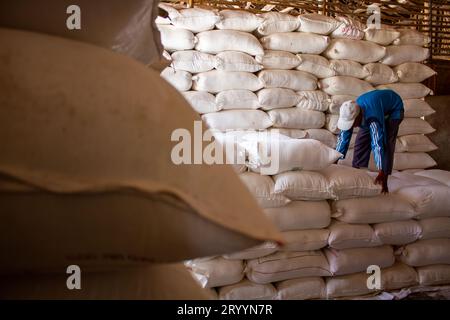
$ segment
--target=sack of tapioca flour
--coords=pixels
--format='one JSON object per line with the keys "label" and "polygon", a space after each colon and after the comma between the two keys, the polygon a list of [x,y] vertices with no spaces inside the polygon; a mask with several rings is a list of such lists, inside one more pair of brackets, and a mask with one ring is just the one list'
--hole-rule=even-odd
{"label": "sack of tapioca flour", "polygon": [[194,121],[201,120],[180,94],[151,70],[129,58],[101,48],[75,41],[33,33],[0,29],[0,56],[7,58],[0,60],[1,103],[0,114],[0,180],[9,182],[0,191],[0,214],[7,223],[0,223],[0,272],[50,271],[73,264],[79,265],[84,271],[159,261],[178,261],[194,257],[221,254],[245,249],[266,240],[278,240],[280,236],[230,166],[193,165],[175,164],[182,157],[176,153],[177,138],[171,141],[172,134],[181,128],[194,137]]}

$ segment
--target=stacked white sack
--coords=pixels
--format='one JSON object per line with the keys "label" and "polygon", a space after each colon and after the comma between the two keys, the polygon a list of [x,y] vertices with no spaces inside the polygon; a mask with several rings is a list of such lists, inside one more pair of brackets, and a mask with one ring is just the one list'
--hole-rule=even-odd
{"label": "stacked white sack", "polygon": [[[380,62],[389,53],[395,57],[396,52],[384,47],[391,44],[404,45],[412,41],[418,44],[417,35],[390,30],[367,30],[359,24],[346,18],[335,19],[313,14],[298,17],[277,13],[256,14],[232,10],[207,13],[209,24],[200,30],[194,20],[206,13],[198,11],[183,25],[166,26],[166,50],[172,53],[172,70],[166,70],[165,74],[176,73],[173,82],[210,127],[219,131],[238,130],[232,135],[239,153],[243,153],[251,171],[242,173],[241,177],[269,216],[285,235],[287,243],[283,246],[270,242],[238,253],[187,263],[205,287],[216,287],[221,299],[304,299],[331,298],[369,294],[366,284],[366,264],[379,264],[383,269],[382,290],[392,290],[416,284],[416,272],[406,264],[394,264],[393,247],[415,241],[417,225],[413,219],[416,215],[410,204],[397,195],[389,196],[386,206],[397,209],[393,214],[387,210],[379,212],[373,222],[350,222],[365,214],[355,209],[338,220],[338,212],[330,211],[329,200],[340,199],[333,203],[332,211],[347,201],[363,200],[363,206],[380,203],[380,190],[365,172],[337,166],[326,168],[336,154],[305,139],[315,139],[334,149],[337,117],[341,103],[382,85],[403,84],[422,81],[434,72],[414,62],[424,56],[424,52],[412,47],[419,57],[409,57],[397,67]],[[421,98],[405,99],[406,116],[397,147],[399,152],[415,152],[416,163],[405,168],[424,167],[420,162],[423,153],[436,147],[423,135],[433,130],[421,117],[434,112]],[[262,172],[262,165],[255,147],[267,142],[242,131],[250,129],[270,132],[275,127],[282,135],[280,142],[282,155],[280,170]],[[416,84],[413,90],[424,95],[429,92]],[[230,137],[217,133],[216,138],[222,142]],[[400,85],[397,91],[411,88]],[[308,160],[301,156],[312,152]],[[335,216],[330,225],[330,212]],[[183,29],[172,34],[173,28]],[[218,18],[215,27],[210,23]],[[409,157],[403,162],[412,163]],[[314,164],[315,157],[321,160]]]}

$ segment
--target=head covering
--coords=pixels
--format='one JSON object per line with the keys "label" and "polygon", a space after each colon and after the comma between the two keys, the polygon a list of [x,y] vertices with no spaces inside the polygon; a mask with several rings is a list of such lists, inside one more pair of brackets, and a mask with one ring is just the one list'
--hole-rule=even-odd
{"label": "head covering", "polygon": [[360,112],[360,107],[355,103],[357,102],[353,101],[350,100],[345,102],[341,105],[339,119],[337,123],[337,127],[341,130],[345,131],[350,129],[353,125],[354,122],[356,118],[359,114]]}

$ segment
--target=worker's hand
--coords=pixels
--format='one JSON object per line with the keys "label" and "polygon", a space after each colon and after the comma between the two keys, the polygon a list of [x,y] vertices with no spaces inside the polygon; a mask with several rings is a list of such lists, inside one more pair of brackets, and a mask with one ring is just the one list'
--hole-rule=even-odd
{"label": "worker's hand", "polygon": [[389,193],[388,186],[387,181],[388,183],[388,175],[387,175],[381,170],[380,170],[378,175],[375,180],[375,184],[383,186],[382,187],[382,193],[385,194]]}

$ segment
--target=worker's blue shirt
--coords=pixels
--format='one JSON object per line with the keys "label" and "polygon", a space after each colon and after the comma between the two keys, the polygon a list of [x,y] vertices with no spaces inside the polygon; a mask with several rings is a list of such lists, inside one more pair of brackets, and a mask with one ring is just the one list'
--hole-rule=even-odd
{"label": "worker's blue shirt", "polygon": [[[385,162],[383,160],[385,156],[384,148],[386,140],[385,131],[385,123],[386,119],[399,120],[403,119],[404,110],[402,98],[396,93],[389,89],[382,89],[368,92],[358,97],[356,102],[362,110],[363,116],[362,122],[360,127],[370,130],[371,138],[371,145],[376,165],[379,170],[384,170],[383,165]],[[348,150],[353,131],[353,129],[345,131],[341,131],[338,140],[336,148],[338,152],[342,153],[344,159]]]}

